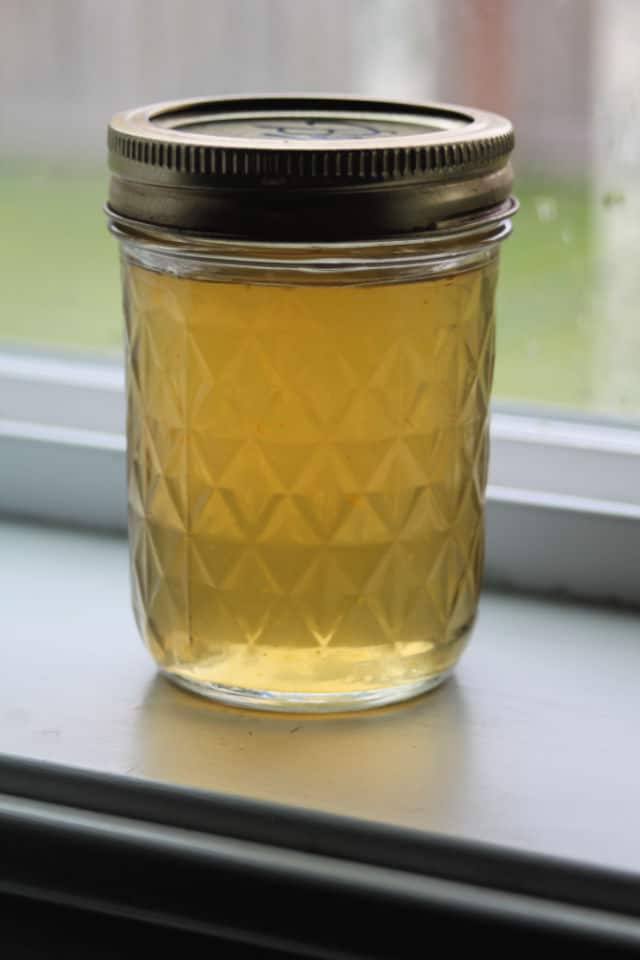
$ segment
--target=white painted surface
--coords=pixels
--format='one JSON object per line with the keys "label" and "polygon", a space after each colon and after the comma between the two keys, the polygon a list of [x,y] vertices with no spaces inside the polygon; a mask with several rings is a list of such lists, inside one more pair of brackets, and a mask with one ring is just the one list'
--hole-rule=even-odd
{"label": "white painted surface", "polygon": [[633,870],[640,864],[640,767],[637,762],[637,731],[639,727],[640,616],[603,609],[489,593],[484,594],[478,627],[453,681],[413,703],[360,715],[318,718],[256,714],[219,707],[172,687],[158,676],[137,637],[128,605],[126,544],[117,539],[5,523],[0,529],[3,669],[0,674],[0,751],[8,753],[331,811]]}

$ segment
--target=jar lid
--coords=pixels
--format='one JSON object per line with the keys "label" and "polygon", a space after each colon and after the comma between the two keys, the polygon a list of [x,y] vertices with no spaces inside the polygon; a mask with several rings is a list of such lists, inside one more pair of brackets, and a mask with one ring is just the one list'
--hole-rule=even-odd
{"label": "jar lid", "polygon": [[490,210],[508,199],[513,179],[509,159],[514,143],[512,123],[497,115],[465,107],[319,95],[208,98],[159,104],[121,112],[110,121],[108,141],[111,176],[108,211],[115,216],[144,224],[225,239],[293,242],[371,240],[380,238],[415,236],[438,227],[441,222]]}

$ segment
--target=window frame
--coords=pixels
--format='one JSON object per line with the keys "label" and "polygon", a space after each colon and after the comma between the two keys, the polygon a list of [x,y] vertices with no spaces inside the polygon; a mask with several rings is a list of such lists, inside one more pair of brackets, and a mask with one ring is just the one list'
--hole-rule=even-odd
{"label": "window frame", "polygon": [[[640,429],[629,423],[557,411],[495,403],[491,417],[491,456],[487,497],[487,535],[485,581],[490,585],[586,598],[593,601],[640,606]],[[97,357],[42,354],[16,351],[0,353],[0,515],[77,526],[122,534],[126,532],[125,413],[123,364]]]}

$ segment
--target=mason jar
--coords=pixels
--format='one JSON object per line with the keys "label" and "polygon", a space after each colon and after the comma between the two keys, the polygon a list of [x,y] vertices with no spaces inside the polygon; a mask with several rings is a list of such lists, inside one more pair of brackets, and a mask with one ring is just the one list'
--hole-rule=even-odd
{"label": "mason jar", "polygon": [[121,250],[127,349],[129,530],[133,607],[140,634],[166,677],[202,695],[245,707],[299,711],[353,710],[406,699],[434,687],[449,674],[463,651],[476,615],[483,562],[483,516],[488,454],[487,415],[494,363],[494,302],[500,241],[510,232],[513,131],[507,119],[466,107],[320,96],[270,96],[207,99],[159,104],[118,114],[109,125],[110,190],[107,213]]}

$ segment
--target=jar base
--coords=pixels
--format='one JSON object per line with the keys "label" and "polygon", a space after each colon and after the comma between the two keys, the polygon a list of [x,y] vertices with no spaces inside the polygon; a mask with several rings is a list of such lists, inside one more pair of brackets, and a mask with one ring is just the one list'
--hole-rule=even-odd
{"label": "jar base", "polygon": [[330,713],[362,711],[414,698],[437,687],[451,675],[453,667],[414,681],[393,686],[361,691],[350,691],[339,693],[315,693],[280,691],[263,691],[194,680],[167,670],[159,671],[171,682],[192,692],[223,704],[243,708],[264,711],[298,713]]}

